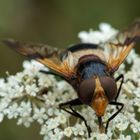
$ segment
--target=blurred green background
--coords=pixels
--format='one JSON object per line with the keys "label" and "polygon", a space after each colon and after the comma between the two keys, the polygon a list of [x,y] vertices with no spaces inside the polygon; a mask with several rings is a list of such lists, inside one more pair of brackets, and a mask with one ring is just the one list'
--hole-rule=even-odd
{"label": "blurred green background", "polygon": [[[8,38],[12,38],[23,41],[30,41],[46,43],[53,46],[58,47],[65,47],[71,44],[79,42],[79,40],[77,37],[77,33],[82,30],[89,30],[89,28],[97,29],[100,22],[106,22],[110,23],[113,27],[120,28],[124,27],[130,23],[136,18],[140,16],[140,0],[93,0],[32,0],[0,0],[0,39]],[[21,126],[16,126],[15,121],[5,121],[0,124],[0,140],[18,140],[31,139],[38,140],[43,139],[38,135],[39,126],[35,125],[27,129]],[[21,56],[12,50],[8,48],[1,44],[0,51],[0,65],[1,63],[0,72],[0,76],[3,77],[5,76],[5,71],[9,71],[11,75],[14,74],[18,71],[22,70],[22,62],[25,58]]]}

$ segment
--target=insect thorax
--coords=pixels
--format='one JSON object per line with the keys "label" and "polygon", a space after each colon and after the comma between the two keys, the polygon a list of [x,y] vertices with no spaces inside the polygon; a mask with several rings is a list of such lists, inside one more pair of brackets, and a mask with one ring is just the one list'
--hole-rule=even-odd
{"label": "insect thorax", "polygon": [[81,80],[82,79],[83,80],[88,79],[95,75],[96,76],[100,76],[98,77],[102,76],[106,76],[107,74],[106,75],[106,70],[107,68],[105,64],[101,63],[102,62],[95,60],[97,61],[92,60],[92,61],[85,62],[84,64],[80,64],[78,70],[78,72]]}

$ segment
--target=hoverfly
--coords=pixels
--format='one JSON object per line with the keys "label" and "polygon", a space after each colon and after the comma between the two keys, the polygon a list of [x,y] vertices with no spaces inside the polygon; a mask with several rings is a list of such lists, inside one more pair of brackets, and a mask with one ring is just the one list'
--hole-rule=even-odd
{"label": "hoverfly", "polygon": [[[75,90],[78,96],[78,98],[72,100],[59,105],[60,108],[74,116],[75,116],[83,120],[88,131],[88,135],[90,136],[91,130],[90,126],[86,122],[85,118],[74,109],[74,106],[77,106],[85,104],[91,107],[95,112],[98,118],[99,128],[100,132],[103,133],[107,132],[107,129],[110,121],[117,116],[117,115],[123,108],[124,104],[117,101],[124,79],[124,77],[122,74],[115,79],[114,74],[118,69],[123,62],[137,41],[140,37],[140,20],[137,20],[127,28],[121,31],[114,37],[106,42],[101,44],[97,44],[83,43],[74,45],[64,50],[57,49],[43,44],[23,43],[10,39],[4,40],[4,43],[8,46],[14,49],[23,55],[36,60],[48,67],[51,71],[41,71],[47,74],[51,74],[58,75],[69,83]],[[105,127],[102,120],[105,113],[106,109],[109,104],[116,106],[117,111],[109,118]],[[116,84],[119,80],[121,81],[118,89]]]}

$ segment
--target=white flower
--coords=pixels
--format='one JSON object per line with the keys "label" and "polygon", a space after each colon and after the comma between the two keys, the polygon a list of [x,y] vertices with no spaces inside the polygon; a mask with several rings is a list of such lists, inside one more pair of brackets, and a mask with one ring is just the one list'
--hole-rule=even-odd
{"label": "white flower", "polygon": [[53,108],[49,108],[47,111],[47,112],[49,116],[53,116],[54,111]]}
{"label": "white flower", "polygon": [[98,139],[96,140],[108,140],[108,138],[106,134],[98,134],[96,138]]}
{"label": "white flower", "polygon": [[53,118],[49,119],[50,120],[46,122],[48,129],[49,130],[55,129],[56,128],[60,125],[58,119],[56,118],[51,119]]}
{"label": "white flower", "polygon": [[22,117],[18,119],[17,124],[17,125],[21,125],[22,124],[26,127],[30,127],[31,123],[33,122],[33,118],[29,116],[25,116],[27,117]]}
{"label": "white flower", "polygon": [[40,108],[42,109],[36,108],[35,107],[34,112],[33,118],[36,120],[37,120],[38,123],[43,124],[44,120],[45,120],[49,117],[47,117],[45,108]]}
{"label": "white flower", "polygon": [[121,134],[119,139],[117,140],[131,140],[131,136],[130,135],[126,136],[125,136]]}
{"label": "white flower", "polygon": [[131,127],[134,133],[140,132],[140,122],[138,122],[138,121],[133,119],[132,122]]}
{"label": "white flower", "polygon": [[89,32],[83,31],[78,34],[78,36],[81,40],[83,43],[92,43],[96,44],[103,43],[111,38],[115,35],[116,35],[117,31],[118,30],[116,30],[109,25],[110,24],[105,23],[101,23],[99,26],[100,31],[99,29],[99,31],[95,31],[91,29],[90,28]]}
{"label": "white flower", "polygon": [[[112,120],[110,122],[108,129],[107,134],[100,134],[98,127],[98,119],[94,111],[91,107],[85,106],[79,106],[78,110],[85,119],[87,123],[91,128],[92,132],[90,138],[88,138],[88,133],[86,127],[84,123],[81,119],[77,118],[58,108],[59,104],[69,101],[78,97],[74,90],[67,82],[63,81],[58,81],[54,76],[41,73],[40,70],[44,70],[48,71],[48,68],[39,63],[35,61],[25,61],[23,64],[24,70],[20,72],[15,75],[8,75],[6,79],[0,78],[0,122],[2,122],[4,117],[10,119],[14,118],[17,119],[17,125],[23,125],[29,127],[32,123],[37,122],[41,127],[40,133],[43,137],[44,140],[59,140],[68,138],[72,140],[94,140],[131,140],[131,137],[139,135],[140,129],[140,120],[136,117],[140,115],[140,57],[133,49],[127,58],[126,63],[131,66],[127,70],[125,63],[122,64],[117,72],[116,72],[114,77],[118,77],[120,74],[124,74],[124,82],[119,96],[116,102],[120,102],[124,104],[124,107],[120,113]],[[88,33],[84,31],[79,33],[79,36],[82,42],[87,43],[92,43],[96,44],[103,43],[114,36],[118,31],[110,26],[109,24],[103,23],[99,25],[99,31],[90,30]],[[117,110],[116,106],[109,105],[103,118],[104,126],[107,121]],[[121,82],[117,82],[118,88]],[[133,133],[127,133],[131,131]],[[128,135],[122,135],[124,134],[130,134]]]}
{"label": "white flower", "polygon": [[[42,69],[48,70],[48,68],[44,67],[44,65],[34,60],[29,61],[31,62],[27,61],[24,61],[23,66],[24,69],[29,72],[29,71],[33,72],[37,72]],[[31,73],[30,72],[30,74],[31,74]]]}
{"label": "white flower", "polygon": [[66,115],[60,114],[58,117],[58,121],[63,124],[65,124],[67,120]]}
{"label": "white flower", "polygon": [[39,73],[38,76],[39,77],[38,81],[38,85],[42,87],[43,86],[44,87],[48,87],[53,85],[53,83],[57,82],[54,77],[55,76],[50,75],[42,74],[44,73]]}
{"label": "white flower", "polygon": [[30,115],[32,110],[31,105],[31,103],[29,101],[27,102],[22,101],[18,108],[18,112],[19,112],[21,117],[31,116]]}
{"label": "white flower", "polygon": [[73,133],[76,137],[78,135],[83,136],[85,133],[85,126],[81,127],[83,126],[79,124],[76,124],[75,127],[72,128],[73,132]]}
{"label": "white flower", "polygon": [[[130,122],[129,123],[129,118],[127,117],[128,113],[126,116],[124,111],[124,113],[120,112],[115,118],[112,122],[113,124],[112,123],[113,127],[114,127],[120,130],[121,131],[122,131],[126,130]],[[114,114],[116,111],[116,109],[114,109]],[[124,109],[125,111],[125,108]],[[113,113],[112,112],[112,114],[113,114]]]}
{"label": "white flower", "polygon": [[44,140],[61,140],[63,136],[63,132],[59,129],[55,128],[57,129],[54,129],[54,132],[50,131],[47,133],[48,134],[44,136]]}
{"label": "white flower", "polygon": [[70,137],[71,136],[73,132],[72,133],[72,128],[70,127],[68,127],[64,129],[64,135],[68,137]]}
{"label": "white flower", "polygon": [[35,84],[31,84],[33,85],[27,85],[25,88],[25,89],[28,95],[29,94],[31,96],[37,96],[35,95],[39,92],[39,88],[37,88]]}
{"label": "white flower", "polygon": [[9,109],[8,108],[8,106],[11,100],[8,98],[2,98],[0,101],[0,122],[2,122],[5,114],[5,110]]}
{"label": "white flower", "polygon": [[43,135],[47,135],[48,131],[46,123],[45,125],[44,123],[41,127],[40,134]]}
{"label": "white flower", "polygon": [[4,117],[4,114],[2,113],[0,113],[0,122],[2,122]]}
{"label": "white flower", "polygon": [[10,107],[4,110],[5,115],[6,113],[9,119],[16,118],[17,118],[19,114],[18,109],[18,104],[17,103],[13,103],[11,106],[8,106]]}

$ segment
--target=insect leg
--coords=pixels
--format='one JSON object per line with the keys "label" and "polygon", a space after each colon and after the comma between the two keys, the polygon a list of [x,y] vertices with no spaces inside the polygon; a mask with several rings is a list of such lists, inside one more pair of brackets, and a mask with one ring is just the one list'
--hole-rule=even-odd
{"label": "insect leg", "polygon": [[[78,112],[73,109],[73,106],[82,105],[83,104],[78,98],[73,100],[72,100],[65,103],[61,103],[59,106],[59,107],[68,113],[74,116],[79,118],[84,121],[86,127],[88,132],[88,136],[90,137],[91,129],[88,125],[84,117],[78,113]],[[68,106],[70,110],[68,110],[64,107]]]}
{"label": "insect leg", "polygon": [[113,105],[120,106],[120,108],[118,108],[117,112],[114,113],[108,120],[106,124],[105,131],[107,134],[107,129],[110,121],[118,115],[118,114],[122,109],[124,105],[123,103],[117,102],[111,102],[108,104]]}
{"label": "insect leg", "polygon": [[123,74],[119,75],[115,80],[116,82],[120,80],[121,78],[121,82],[117,92],[117,94],[115,98],[115,101],[117,101],[118,96],[119,96],[122,85],[124,81],[124,77]]}
{"label": "insect leg", "polygon": [[64,77],[51,71],[40,70],[39,72],[46,74],[48,74],[60,77],[61,78],[69,83],[69,81]]}
{"label": "insect leg", "polygon": [[98,117],[99,127],[100,134],[101,133],[105,133],[105,129],[103,125],[102,117]]}

